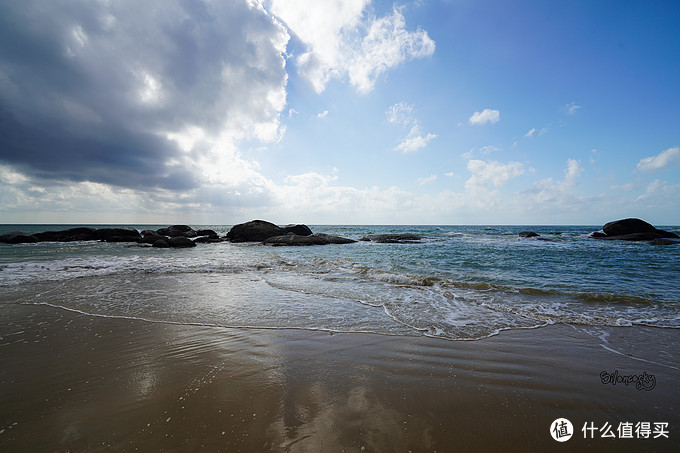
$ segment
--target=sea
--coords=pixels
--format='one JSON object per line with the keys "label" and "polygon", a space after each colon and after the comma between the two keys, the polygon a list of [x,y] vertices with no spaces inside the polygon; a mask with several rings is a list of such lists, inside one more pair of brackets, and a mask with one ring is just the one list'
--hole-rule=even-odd
{"label": "sea", "polygon": [[[662,329],[680,329],[680,246],[654,246],[645,242],[603,241],[587,237],[601,226],[453,226],[420,226],[310,225],[311,230],[358,240],[369,235],[407,233],[423,237],[419,243],[381,243],[361,241],[351,244],[299,247],[275,247],[252,243],[219,242],[186,249],[159,249],[126,243],[86,242],[46,242],[31,244],[0,245],[0,311],[5,304],[41,305],[97,316],[146,320],[150,322],[258,329],[304,329],[330,332],[365,332],[386,335],[426,336],[455,340],[477,340],[511,329],[530,329],[560,323],[578,326],[650,326]],[[67,229],[76,225],[0,225],[0,234],[12,231],[34,232]],[[196,229],[211,228],[224,237],[231,225],[191,225]],[[533,231],[541,235],[530,239],[517,236],[520,231]],[[139,229],[157,229],[168,225],[131,225]],[[663,229],[680,232],[679,226],[658,226]]]}

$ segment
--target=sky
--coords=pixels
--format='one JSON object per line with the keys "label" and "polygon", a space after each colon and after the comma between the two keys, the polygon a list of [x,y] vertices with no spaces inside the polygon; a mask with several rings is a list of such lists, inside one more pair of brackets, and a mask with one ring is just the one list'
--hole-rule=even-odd
{"label": "sky", "polygon": [[680,225],[680,7],[676,1],[413,0],[409,1],[319,0],[0,0],[0,223],[233,224],[261,218],[280,224],[600,224],[620,218],[640,217],[655,225]]}

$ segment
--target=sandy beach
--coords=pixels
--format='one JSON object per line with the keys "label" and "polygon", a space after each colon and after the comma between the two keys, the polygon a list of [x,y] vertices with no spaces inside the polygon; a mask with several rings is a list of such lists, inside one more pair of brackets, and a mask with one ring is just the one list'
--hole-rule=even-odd
{"label": "sandy beach", "polygon": [[[1,308],[4,321],[0,327],[0,450],[9,452],[122,451],[206,452],[257,451],[402,451],[406,452],[567,450],[630,451],[675,451],[680,445],[680,396],[676,389],[680,375],[677,348],[680,330],[645,328],[582,328],[558,324],[538,329],[508,331],[479,341],[459,341],[366,334],[336,334],[299,330],[235,329],[161,323],[86,315],[48,306],[5,304]],[[602,371],[625,376],[647,373],[655,378],[653,390],[638,389],[633,385],[603,383]],[[650,422],[649,439],[619,438],[619,423]],[[557,418],[568,418],[575,428],[571,440],[558,444],[550,435],[551,423]],[[608,422],[617,438],[601,438]],[[597,427],[584,438],[583,424]],[[667,429],[655,429],[657,422],[669,423]]]}

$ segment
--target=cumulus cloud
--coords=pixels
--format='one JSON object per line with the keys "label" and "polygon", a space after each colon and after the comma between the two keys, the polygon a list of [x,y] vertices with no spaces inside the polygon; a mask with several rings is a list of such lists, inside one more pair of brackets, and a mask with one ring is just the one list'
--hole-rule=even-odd
{"label": "cumulus cloud", "polygon": [[415,120],[415,111],[414,106],[404,102],[399,102],[389,107],[385,114],[388,122],[394,124],[398,124],[407,125],[413,123]]}
{"label": "cumulus cloud", "polygon": [[566,168],[564,171],[564,179],[556,181],[551,177],[544,179],[535,184],[533,188],[523,193],[526,200],[540,206],[546,206],[550,204],[563,207],[574,206],[579,202],[580,198],[574,194],[574,189],[577,187],[578,179],[583,171],[579,160],[572,159],[568,159]]}
{"label": "cumulus cloud", "polygon": [[493,124],[497,123],[500,119],[500,114],[499,110],[489,109],[485,109],[480,112],[475,111],[468,121],[470,125],[478,125]]}
{"label": "cumulus cloud", "polygon": [[390,106],[385,113],[387,121],[392,124],[399,124],[406,128],[410,128],[406,137],[402,138],[393,150],[405,153],[415,152],[425,147],[432,140],[438,135],[430,133],[423,134],[420,129],[419,123],[415,115],[415,106],[402,102]]}
{"label": "cumulus cloud", "polygon": [[347,77],[358,92],[366,93],[372,90],[377,79],[384,72],[406,61],[431,56],[435,49],[435,43],[424,30],[408,31],[401,8],[394,7],[391,14],[377,18],[365,12],[371,0],[353,0],[322,2],[311,0],[272,0],[271,9],[306,46],[306,51],[296,59],[300,74],[309,80],[317,93],[321,93],[331,79],[341,79]]}
{"label": "cumulus cloud", "polygon": [[427,177],[418,178],[417,180],[418,184],[422,186],[435,181],[437,180],[437,175],[434,175],[434,174]]}
{"label": "cumulus cloud", "polygon": [[408,153],[417,151],[427,146],[428,143],[433,139],[437,137],[437,135],[430,133],[422,134],[418,125],[414,125],[411,129],[406,137],[401,140],[394,150],[404,153]]}
{"label": "cumulus cloud", "polygon": [[680,164],[680,147],[673,147],[665,150],[657,155],[648,157],[641,159],[637,165],[637,169],[643,171],[653,171],[671,167]]}
{"label": "cumulus cloud", "polygon": [[278,119],[286,103],[286,77],[284,53],[289,39],[287,29],[255,2],[187,2],[179,0],[96,2],[77,0],[66,2],[26,1],[2,4],[0,15],[0,27],[4,34],[0,47],[0,159],[32,178],[101,184],[144,190],[192,190],[202,186],[207,171],[228,156],[240,166],[233,144],[242,139],[279,140],[283,131]]}

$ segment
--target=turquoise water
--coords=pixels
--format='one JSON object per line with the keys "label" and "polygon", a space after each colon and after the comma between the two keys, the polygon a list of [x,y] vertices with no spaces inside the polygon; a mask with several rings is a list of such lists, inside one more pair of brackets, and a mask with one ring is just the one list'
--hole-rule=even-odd
{"label": "turquoise water", "polygon": [[[646,243],[595,240],[587,237],[598,226],[346,226],[309,226],[315,231],[357,239],[369,234],[410,233],[424,236],[419,244],[381,244],[370,242],[310,247],[272,247],[255,244],[201,244],[191,249],[156,249],[127,244],[87,242],[0,245],[0,304],[17,303],[46,304],[95,315],[145,319],[151,321],[241,327],[313,329],[335,332],[370,332],[399,335],[426,335],[454,339],[478,339],[506,329],[533,328],[555,323],[587,325],[680,327],[680,246],[652,246]],[[1,225],[0,234],[16,230],[34,232],[69,228],[63,225]],[[194,228],[211,228],[224,236],[231,226],[195,224]],[[518,238],[518,231],[539,232],[541,240]],[[138,229],[155,229],[166,225],[137,225]],[[676,226],[658,226],[671,231],[680,231]]]}

